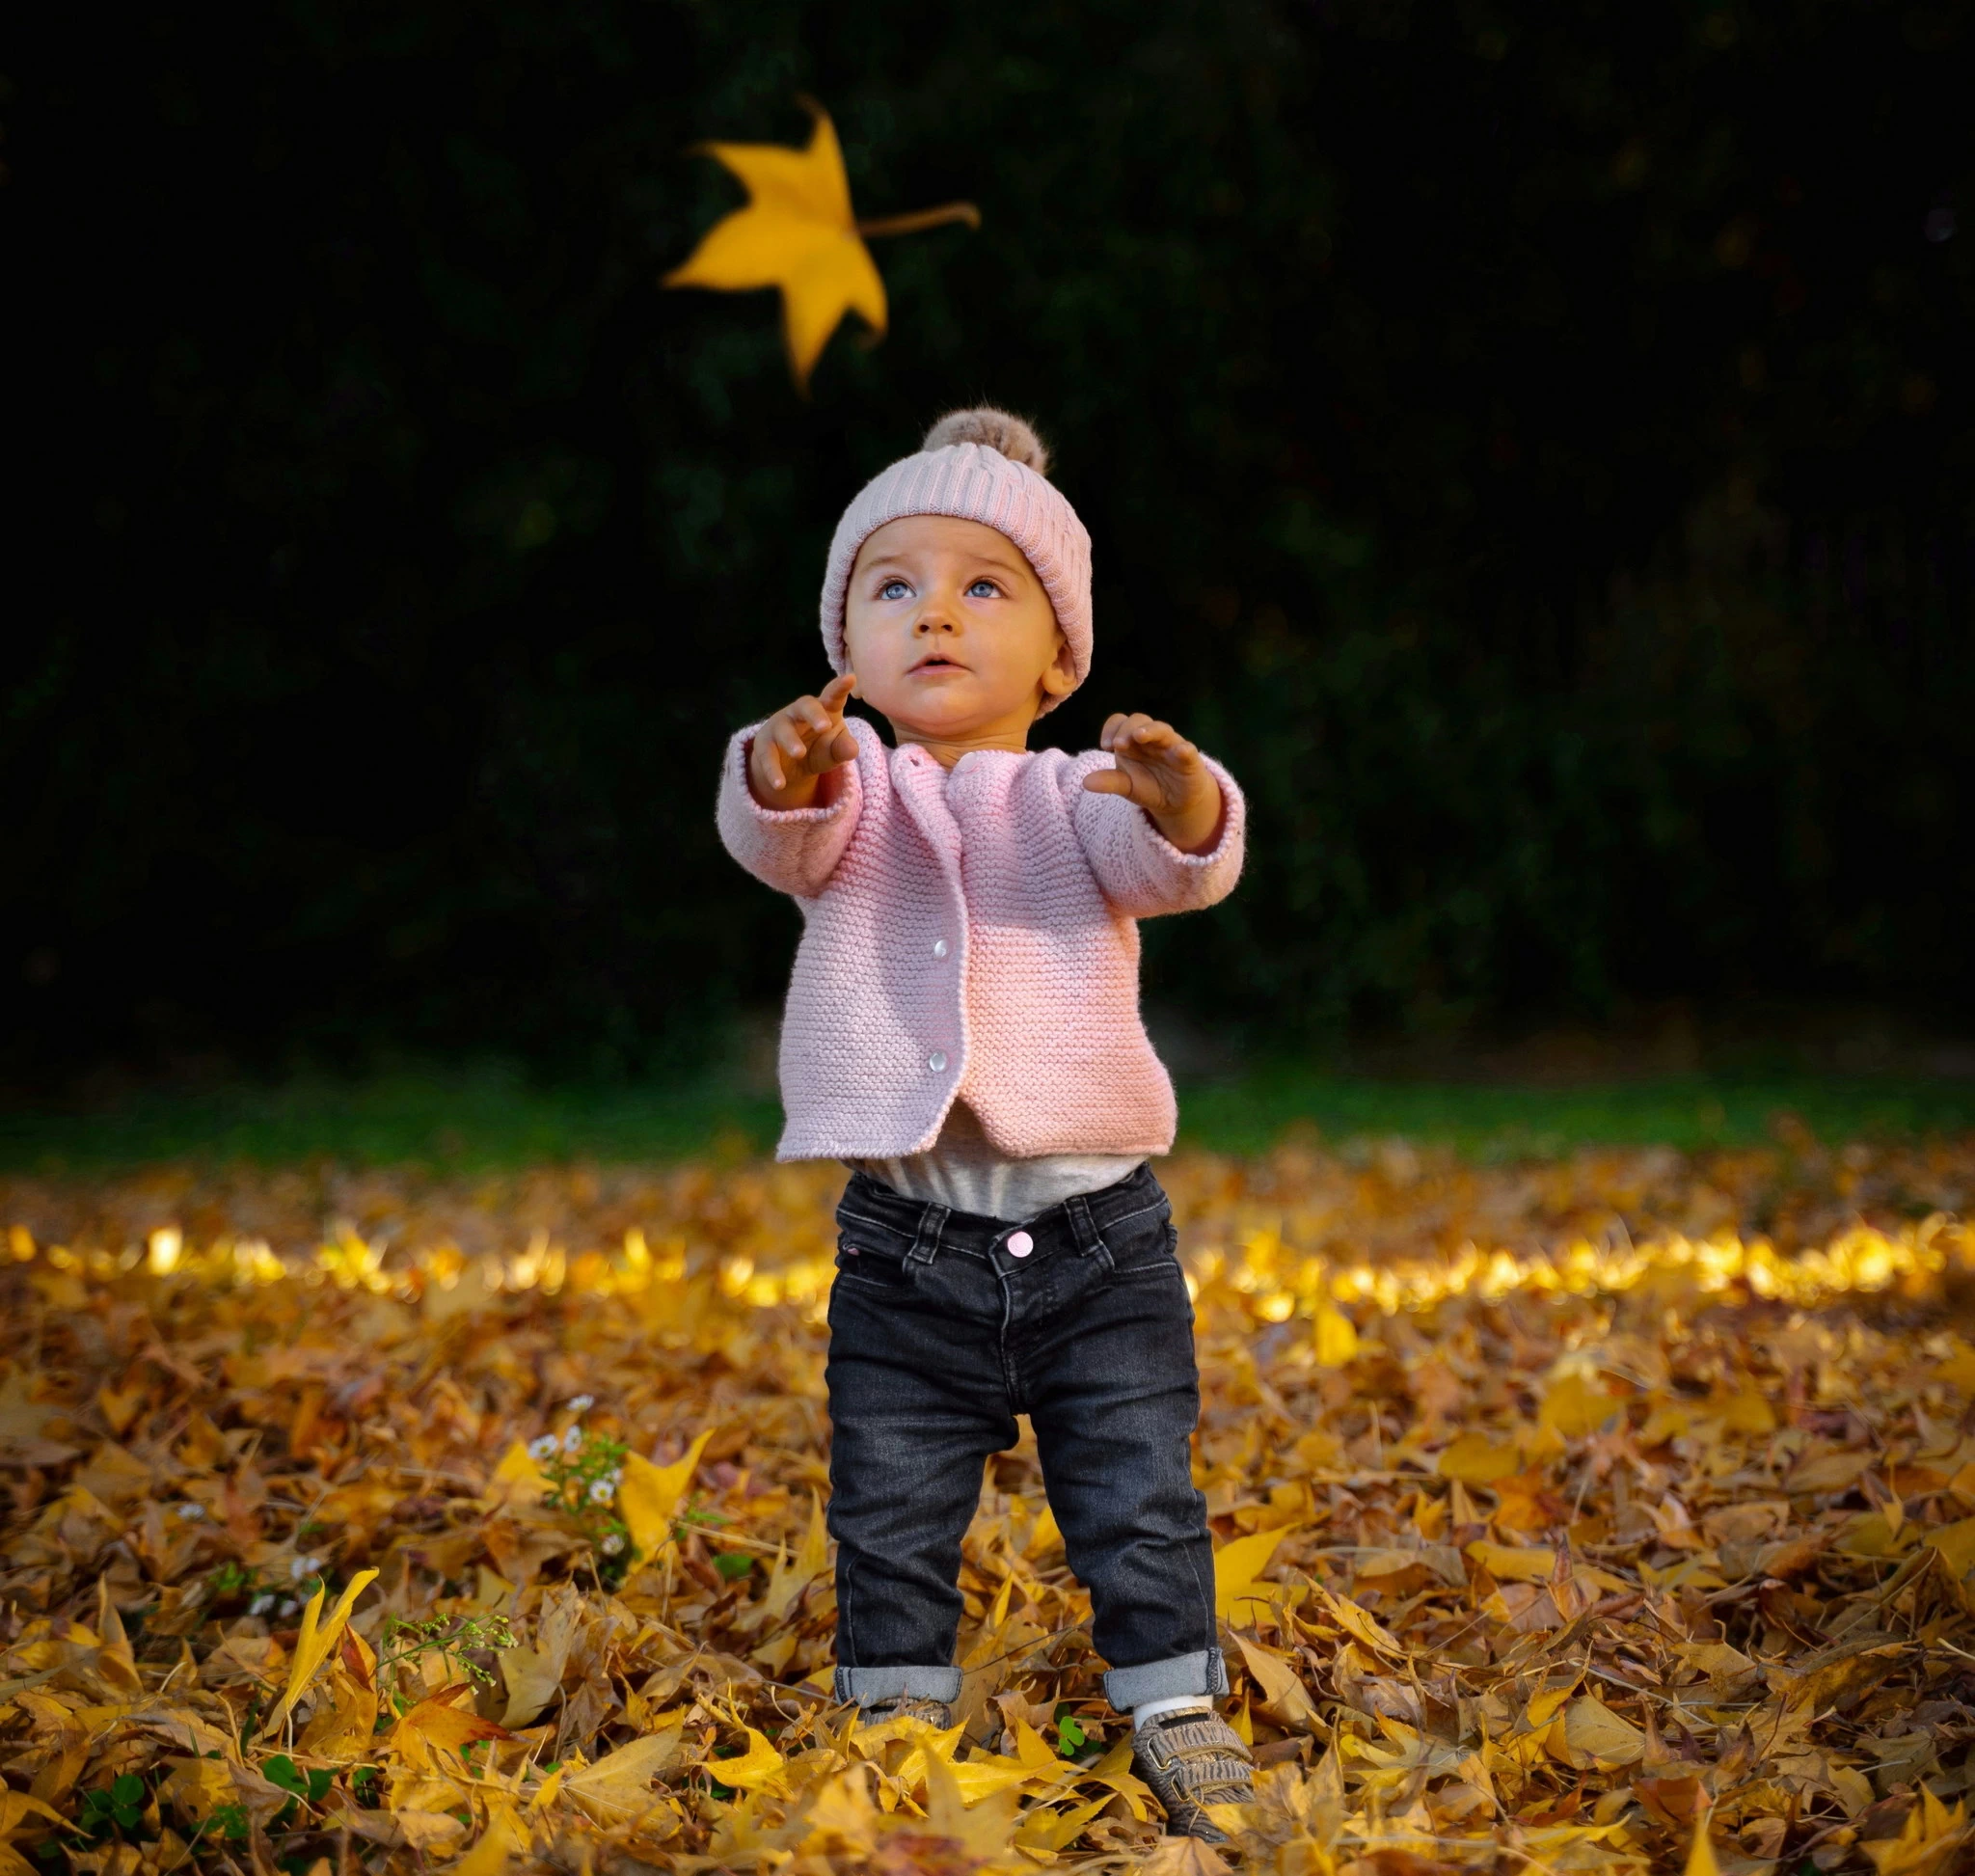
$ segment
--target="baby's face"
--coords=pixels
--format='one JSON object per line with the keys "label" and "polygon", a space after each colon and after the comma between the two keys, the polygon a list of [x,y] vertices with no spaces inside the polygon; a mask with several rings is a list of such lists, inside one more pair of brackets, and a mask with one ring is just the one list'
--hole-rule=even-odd
{"label": "baby's face", "polygon": [[887,523],[866,540],[853,567],[846,603],[846,645],[859,694],[905,735],[938,741],[1025,733],[1047,699],[1067,694],[1075,683],[1069,654],[1046,594],[1024,556],[1006,536],[985,524],[935,516],[913,516]]}

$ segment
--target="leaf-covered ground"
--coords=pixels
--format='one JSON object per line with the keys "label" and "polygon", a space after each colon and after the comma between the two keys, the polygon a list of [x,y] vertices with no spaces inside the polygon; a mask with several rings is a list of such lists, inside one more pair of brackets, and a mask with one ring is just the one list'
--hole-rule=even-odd
{"label": "leaf-covered ground", "polygon": [[[1213,1855],[1158,1839],[1027,1444],[993,1463],[966,1551],[965,1690],[956,1731],[858,1727],[826,1698],[833,1604],[819,1502],[827,1482],[823,1338],[837,1174],[746,1163],[450,1180],[310,1169],[0,1183],[6,1378],[0,1386],[0,1478],[10,1494],[0,1575],[0,1872],[437,1871],[1213,1869]],[[1197,1467],[1212,1514],[1235,1717],[1265,1767],[1256,1807],[1228,1818],[1248,1869],[1408,1876],[1433,1868],[1953,1871],[1975,1856],[1964,1807],[1975,1769],[1975,1356],[1962,1309],[1975,1264],[1975,1142],[1826,1149],[1802,1132],[1732,1156],[1616,1151],[1485,1171],[1395,1143],[1342,1156],[1293,1144],[1257,1160],[1180,1158],[1165,1167],[1197,1300],[1205,1399]]]}

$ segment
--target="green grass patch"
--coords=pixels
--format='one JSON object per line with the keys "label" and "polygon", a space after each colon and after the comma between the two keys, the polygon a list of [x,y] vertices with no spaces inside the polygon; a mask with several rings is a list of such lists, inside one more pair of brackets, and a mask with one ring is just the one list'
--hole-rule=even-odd
{"label": "green grass patch", "polygon": [[[771,1149],[781,1121],[776,1101],[715,1084],[581,1089],[534,1086],[514,1075],[428,1074],[186,1092],[149,1090],[91,1107],[0,1112],[0,1166],[12,1171],[78,1172],[183,1161],[279,1164],[323,1160],[368,1166],[426,1165],[436,1172],[468,1172],[573,1161],[614,1163],[740,1156]],[[1333,1144],[1396,1136],[1487,1160],[1554,1156],[1581,1147],[1664,1144],[1686,1150],[1756,1144],[1772,1137],[1777,1116],[1792,1113],[1823,1140],[1956,1133],[1975,1128],[1975,1082],[1799,1076],[1741,1080],[1696,1075],[1575,1086],[1371,1080],[1286,1067],[1181,1089],[1182,1143],[1220,1152],[1257,1153],[1298,1128]]]}
{"label": "green grass patch", "polygon": [[1484,1160],[1552,1156],[1583,1147],[1667,1145],[1687,1151],[1753,1145],[1775,1138],[1778,1119],[1790,1114],[1826,1141],[1960,1133],[1975,1128],[1975,1082],[1802,1076],[1741,1080],[1697,1074],[1566,1086],[1474,1082],[1389,1081],[1336,1077],[1286,1067],[1181,1091],[1181,1139],[1214,1151],[1261,1152],[1292,1128],[1313,1129],[1326,1142],[1390,1137],[1450,1146],[1465,1156]]}

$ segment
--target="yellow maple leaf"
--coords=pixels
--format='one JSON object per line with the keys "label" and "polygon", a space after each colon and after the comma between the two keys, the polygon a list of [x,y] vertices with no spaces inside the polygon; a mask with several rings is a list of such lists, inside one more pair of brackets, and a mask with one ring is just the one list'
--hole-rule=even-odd
{"label": "yellow maple leaf", "polygon": [[1945,1876],[1948,1869],[1963,1867],[1959,1858],[1970,1847],[1966,1802],[1958,1802],[1951,1811],[1923,1781],[1919,1787],[1919,1801],[1908,1810],[1899,1838],[1869,1840],[1860,1846],[1875,1864],[1880,1876]]}
{"label": "yellow maple leaf", "polygon": [[1580,1372],[1566,1373],[1545,1392],[1539,1410],[1539,1421],[1568,1438],[1582,1437],[1598,1430],[1619,1412],[1619,1403],[1600,1386]]}
{"label": "yellow maple leaf", "polygon": [[1645,1735],[1593,1695],[1583,1695],[1571,1703],[1564,1714],[1564,1742],[1571,1753],[1589,1758],[1599,1770],[1633,1764],[1644,1757]]}
{"label": "yellow maple leaf", "polygon": [[700,1455],[712,1435],[712,1428],[701,1430],[682,1458],[663,1468],[636,1454],[627,1455],[617,1498],[618,1507],[637,1552],[648,1560],[656,1557],[670,1537],[674,1515],[699,1463]]}
{"label": "yellow maple leaf", "polygon": [[1340,1595],[1322,1585],[1317,1585],[1317,1594],[1330,1617],[1355,1640],[1368,1647],[1396,1656],[1403,1656],[1406,1651],[1396,1639],[1364,1608],[1349,1597]]}
{"label": "yellow maple leaf", "polygon": [[732,1758],[715,1759],[708,1762],[709,1773],[720,1782],[734,1788],[752,1791],[780,1789],[784,1779],[785,1760],[765,1736],[752,1728],[744,1726],[748,1748],[745,1754]]}
{"label": "yellow maple leaf", "polygon": [[1456,1439],[1438,1455],[1435,1467],[1441,1476],[1472,1484],[1489,1485],[1518,1472],[1521,1462],[1515,1442],[1497,1443],[1480,1432],[1471,1432]]}
{"label": "yellow maple leaf", "polygon": [[1975,1517],[1932,1530],[1927,1534],[1926,1544],[1940,1553],[1952,1573],[1959,1578],[1966,1575],[1970,1568],[1975,1566]]}
{"label": "yellow maple leaf", "polygon": [[485,1500],[492,1509],[510,1504],[539,1505],[553,1488],[552,1482],[520,1440],[512,1442],[489,1480]]}
{"label": "yellow maple leaf", "polygon": [[1266,1594],[1253,1594],[1254,1584],[1292,1527],[1284,1527],[1232,1539],[1214,1552],[1216,1614],[1223,1620],[1253,1620],[1258,1605],[1267,1601]]}
{"label": "yellow maple leaf", "polygon": [[[586,1767],[561,1775],[561,1791],[595,1821],[609,1829],[630,1824],[663,1802],[652,1788],[652,1781],[680,1755],[683,1726],[674,1726],[634,1739]],[[729,1762],[719,1761],[719,1774],[724,1780]]]}
{"label": "yellow maple leaf", "polygon": [[472,1707],[454,1704],[472,1690],[465,1681],[442,1689],[412,1706],[398,1721],[392,1732],[392,1743],[401,1745],[407,1735],[418,1733],[426,1743],[455,1753],[469,1745],[487,1739],[508,1739],[514,1736],[501,1725],[479,1716]]}
{"label": "yellow maple leaf", "polygon": [[1315,1718],[1308,1694],[1292,1663],[1285,1657],[1238,1632],[1234,1637],[1248,1670],[1261,1691],[1264,1703],[1279,1717],[1278,1724],[1295,1724]]}
{"label": "yellow maple leaf", "polygon": [[887,307],[884,286],[864,241],[865,236],[904,232],[957,221],[979,227],[979,211],[967,202],[861,224],[854,218],[842,150],[830,118],[821,107],[804,99],[815,122],[808,148],[712,142],[695,147],[726,166],[745,186],[750,202],[714,225],[686,261],[665,276],[663,285],[740,291],[773,286],[781,292],[785,340],[793,376],[804,394],[813,366],[847,313],[855,312],[879,337],[887,329]]}
{"label": "yellow maple leaf", "polygon": [[1548,1547],[1510,1548],[1483,1539],[1476,1539],[1466,1545],[1466,1553],[1499,1581],[1549,1582],[1555,1568],[1556,1551]]}

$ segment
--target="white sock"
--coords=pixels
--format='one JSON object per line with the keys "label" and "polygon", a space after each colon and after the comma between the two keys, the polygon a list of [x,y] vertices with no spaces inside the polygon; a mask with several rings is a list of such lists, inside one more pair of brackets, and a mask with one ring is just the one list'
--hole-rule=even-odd
{"label": "white sock", "polygon": [[1213,1709],[1211,1698],[1204,1696],[1176,1696],[1142,1702],[1132,1709],[1132,1723],[1135,1729],[1170,1714],[1181,1712],[1212,1713]]}

